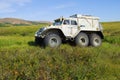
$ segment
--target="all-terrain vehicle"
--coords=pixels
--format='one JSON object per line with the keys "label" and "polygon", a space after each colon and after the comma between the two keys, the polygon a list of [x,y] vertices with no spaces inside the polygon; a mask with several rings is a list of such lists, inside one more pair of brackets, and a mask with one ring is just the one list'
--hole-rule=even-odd
{"label": "all-terrain vehicle", "polygon": [[61,45],[60,44],[64,41],[66,41],[70,40],[74,42],[75,42],[75,44],[81,47],[85,47],[89,45],[96,47],[101,45],[102,41],[103,37],[104,39],[103,32],[102,34],[103,29],[100,23],[99,24],[99,19],[100,18],[89,15],[82,15],[77,14],[73,15],[68,18],[61,17],[55,20],[53,24],[51,26],[40,28],[35,34],[35,42],[37,43],[41,43],[45,44],[45,46],[53,47],[57,47]]}

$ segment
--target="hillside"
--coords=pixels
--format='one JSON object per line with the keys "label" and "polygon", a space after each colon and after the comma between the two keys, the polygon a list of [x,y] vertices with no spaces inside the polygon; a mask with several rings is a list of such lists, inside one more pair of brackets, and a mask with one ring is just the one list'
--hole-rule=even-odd
{"label": "hillside", "polygon": [[82,48],[68,44],[63,44],[58,48],[54,49],[47,47],[48,48],[43,48],[38,45],[37,46],[34,42],[34,34],[40,27],[47,26],[44,24],[39,25],[41,26],[35,26],[31,25],[26,27],[23,26],[19,27],[0,27],[0,80],[120,80],[120,22],[104,22],[102,24],[104,31],[105,38],[103,41],[102,45],[99,47],[93,47],[89,46],[89,47]]}
{"label": "hillside", "polygon": [[47,21],[30,21],[16,18],[3,18],[1,19],[0,20],[0,27],[7,27],[12,26],[16,25],[14,26],[25,25],[31,25],[44,24],[49,24],[51,22]]}
{"label": "hillside", "polygon": [[17,24],[30,24],[32,23],[26,20],[19,19],[15,18],[2,18],[4,19],[0,19],[0,23],[4,23]]}

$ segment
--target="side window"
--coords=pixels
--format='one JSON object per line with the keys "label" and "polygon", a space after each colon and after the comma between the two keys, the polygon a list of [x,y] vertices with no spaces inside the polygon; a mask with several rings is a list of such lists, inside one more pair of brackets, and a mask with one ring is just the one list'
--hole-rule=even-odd
{"label": "side window", "polygon": [[73,20],[71,20],[71,25],[77,25],[77,22]]}
{"label": "side window", "polygon": [[63,24],[65,25],[69,25],[70,24],[69,20],[64,20]]}

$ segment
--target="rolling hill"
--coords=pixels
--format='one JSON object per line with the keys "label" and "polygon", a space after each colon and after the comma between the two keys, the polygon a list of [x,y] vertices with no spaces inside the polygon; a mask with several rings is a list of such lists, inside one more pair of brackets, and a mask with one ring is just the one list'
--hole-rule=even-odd
{"label": "rolling hill", "polygon": [[51,22],[47,21],[32,21],[26,20],[15,18],[1,18],[0,21],[0,26],[6,26],[6,27],[10,25],[31,25],[44,24],[49,24]]}
{"label": "rolling hill", "polygon": [[0,19],[0,23],[4,23],[17,24],[31,24],[31,22],[26,20],[19,19],[15,18],[2,18],[4,19]]}

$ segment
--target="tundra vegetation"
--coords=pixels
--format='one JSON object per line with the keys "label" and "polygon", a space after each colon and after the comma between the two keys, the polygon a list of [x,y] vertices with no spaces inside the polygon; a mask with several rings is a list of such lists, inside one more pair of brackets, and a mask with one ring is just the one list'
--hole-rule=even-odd
{"label": "tundra vegetation", "polygon": [[[18,27],[15,25],[8,27],[11,24],[7,24],[6,23],[6,27],[0,27],[0,80],[120,80],[120,22],[106,22],[102,23],[104,30],[105,39],[103,41],[102,45],[99,47],[93,47],[89,46],[89,47],[82,48],[68,44],[69,43],[63,44],[58,48],[54,49],[48,47],[44,48],[39,46],[34,43],[34,34],[36,30],[43,26],[46,26],[46,24],[34,25],[24,25],[26,26],[20,25]],[[5,24],[0,24],[0,26],[4,26]]]}

